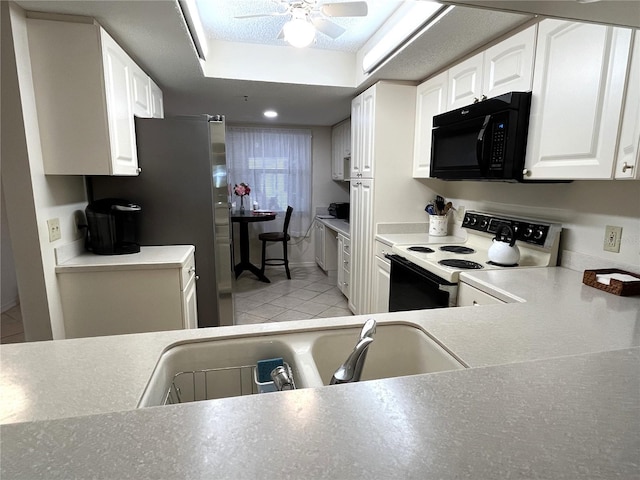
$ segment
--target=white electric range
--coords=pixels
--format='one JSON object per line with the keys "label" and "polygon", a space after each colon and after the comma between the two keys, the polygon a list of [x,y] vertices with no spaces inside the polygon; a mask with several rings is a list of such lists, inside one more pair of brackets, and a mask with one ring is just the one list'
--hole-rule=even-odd
{"label": "white electric range", "polygon": [[[430,244],[394,245],[390,256],[391,266],[390,311],[396,311],[455,306],[457,297],[457,285],[460,272],[468,270],[545,267],[556,265],[562,228],[560,224],[550,222],[472,211],[468,211],[465,215],[462,225],[467,234],[467,239],[464,243],[446,244]],[[516,265],[508,266],[490,263],[487,253],[497,232],[504,225],[509,225],[513,231],[520,254],[520,260]]]}

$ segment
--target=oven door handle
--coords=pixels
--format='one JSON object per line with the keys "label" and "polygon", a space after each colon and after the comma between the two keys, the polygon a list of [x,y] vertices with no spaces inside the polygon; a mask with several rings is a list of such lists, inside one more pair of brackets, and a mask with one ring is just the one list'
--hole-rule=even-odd
{"label": "oven door handle", "polygon": [[480,171],[484,177],[488,172],[488,166],[485,160],[485,143],[486,135],[488,127],[492,120],[492,115],[486,115],[484,121],[477,138],[476,147],[476,155]]}

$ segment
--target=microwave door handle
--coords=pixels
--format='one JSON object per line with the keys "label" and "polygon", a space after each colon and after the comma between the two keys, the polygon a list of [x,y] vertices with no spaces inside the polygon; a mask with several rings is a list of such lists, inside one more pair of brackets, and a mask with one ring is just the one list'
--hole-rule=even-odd
{"label": "microwave door handle", "polygon": [[485,153],[485,139],[487,130],[490,123],[492,119],[492,115],[486,115],[477,139],[476,150],[476,154],[479,167],[482,174],[485,175],[488,171],[487,164],[486,166],[484,151]]}

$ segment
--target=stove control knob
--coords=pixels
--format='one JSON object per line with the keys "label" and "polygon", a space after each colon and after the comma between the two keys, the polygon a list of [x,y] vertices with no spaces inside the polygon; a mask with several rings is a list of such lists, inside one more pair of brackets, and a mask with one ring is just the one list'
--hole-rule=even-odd
{"label": "stove control knob", "polygon": [[470,217],[469,220],[468,224],[472,226],[476,225],[478,220],[477,217]]}
{"label": "stove control knob", "polygon": [[539,240],[543,238],[544,234],[544,230],[541,228],[540,228],[535,232],[534,239]]}
{"label": "stove control knob", "polygon": [[530,238],[533,234],[533,228],[530,226],[526,228],[524,235],[525,238]]}
{"label": "stove control knob", "polygon": [[486,226],[487,228],[489,222],[488,221],[487,219],[483,219],[480,224],[480,226],[482,229],[486,229]]}

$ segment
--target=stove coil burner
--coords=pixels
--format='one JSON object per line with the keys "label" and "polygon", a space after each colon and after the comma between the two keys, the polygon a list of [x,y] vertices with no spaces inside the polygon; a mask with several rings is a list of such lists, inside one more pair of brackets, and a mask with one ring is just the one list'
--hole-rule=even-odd
{"label": "stove coil burner", "polygon": [[446,245],[439,248],[442,252],[443,251],[460,254],[470,254],[475,253],[475,250],[471,248],[463,246],[455,245]]}
{"label": "stove coil burner", "polygon": [[441,265],[449,267],[464,269],[482,269],[483,267],[482,265],[476,262],[466,260],[458,259],[445,259],[438,262]]}
{"label": "stove coil burner", "polygon": [[487,264],[500,267],[516,267],[520,264],[517,263],[513,264],[504,264],[491,261],[487,261]]}
{"label": "stove coil burner", "polygon": [[411,246],[413,247],[408,247],[407,250],[412,251],[423,253],[432,253],[435,251],[434,250],[428,247],[418,246]]}

